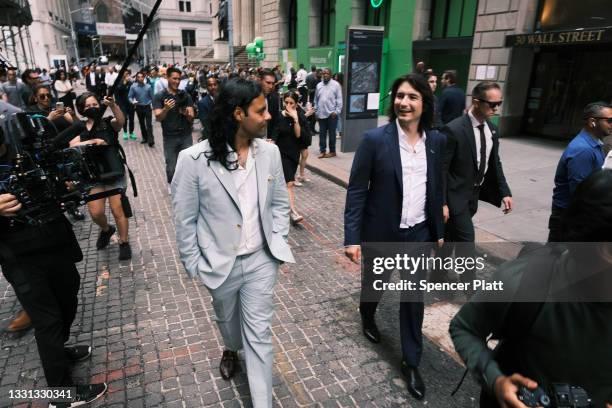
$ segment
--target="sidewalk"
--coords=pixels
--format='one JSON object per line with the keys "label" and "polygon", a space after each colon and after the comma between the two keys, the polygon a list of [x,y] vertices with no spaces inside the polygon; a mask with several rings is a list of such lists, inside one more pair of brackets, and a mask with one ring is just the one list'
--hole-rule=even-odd
{"label": "sidewalk", "polygon": [[[481,249],[503,259],[513,259],[520,249],[520,243],[526,241],[545,242],[548,235],[547,223],[550,212],[554,175],[559,158],[566,144],[559,142],[525,137],[523,138],[501,138],[500,143],[500,156],[507,181],[512,191],[515,208],[511,214],[505,215],[497,208],[481,201],[474,222],[476,229],[476,241]],[[337,158],[318,159],[319,151],[319,136],[314,134],[307,165],[310,170],[346,188],[349,179],[354,153],[341,153],[341,139],[337,140]],[[379,117],[379,126],[386,123],[386,117]],[[506,242],[506,245],[491,245],[492,242]]]}

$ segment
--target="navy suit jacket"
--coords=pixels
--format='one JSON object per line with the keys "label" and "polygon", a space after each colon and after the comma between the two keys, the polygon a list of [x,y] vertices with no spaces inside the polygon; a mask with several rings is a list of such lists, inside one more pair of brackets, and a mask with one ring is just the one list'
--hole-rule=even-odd
{"label": "navy suit jacket", "polygon": [[439,116],[443,123],[446,124],[457,118],[462,116],[464,114],[466,99],[465,92],[456,85],[451,85],[443,89],[438,102],[438,110]]}
{"label": "navy suit jacket", "polygon": [[[400,149],[396,122],[394,121],[386,125],[366,132],[354,156],[347,192],[345,211],[345,245],[358,245],[364,242],[398,242],[403,200],[403,187]],[[432,237],[436,241],[444,237],[444,225],[442,212],[444,185],[443,171],[446,148],[446,136],[435,130],[426,131],[427,180],[426,195],[426,217]]]}
{"label": "navy suit jacket", "polygon": [[207,94],[200,98],[197,104],[198,113],[198,117],[203,125],[206,119],[213,110],[214,102],[210,96],[211,95]]}

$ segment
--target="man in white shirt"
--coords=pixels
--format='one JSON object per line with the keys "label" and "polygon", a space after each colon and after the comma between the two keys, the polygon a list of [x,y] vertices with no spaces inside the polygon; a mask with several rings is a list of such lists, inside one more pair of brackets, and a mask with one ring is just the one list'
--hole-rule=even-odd
{"label": "man in white shirt", "polygon": [[[434,116],[432,92],[422,75],[410,74],[396,79],[392,86],[391,97],[393,108],[389,113],[389,124],[365,132],[354,158],[347,191],[345,211],[345,254],[353,262],[360,263],[364,246],[360,308],[363,333],[370,342],[377,343],[382,341],[375,320],[377,305],[384,292],[381,285],[389,280],[394,268],[381,271],[376,269],[376,260],[385,257],[406,256],[416,258],[427,255],[432,248],[427,242],[437,242],[440,247],[443,243],[444,226],[442,214],[444,154],[446,150],[445,136],[435,130],[430,130]],[[405,291],[401,292],[400,315],[400,328],[402,352],[402,369],[409,393],[418,400],[425,397],[425,385],[418,370],[423,350],[422,328],[424,308],[420,292],[416,290],[411,293]],[[410,279],[413,284],[425,279],[426,267],[402,272],[402,279]],[[401,243],[403,254],[397,253],[399,246],[390,247],[388,243]]]}
{"label": "man in white shirt", "polygon": [[[172,198],[178,247],[182,262],[190,276],[200,278],[211,294],[217,322],[225,347],[220,366],[221,376],[228,381],[233,376],[239,363],[237,350],[244,349],[251,400],[255,408],[272,408],[272,369],[274,352],[272,342],[271,323],[273,315],[274,289],[279,263],[295,261],[287,242],[289,227],[289,204],[278,147],[261,139],[266,133],[266,121],[270,118],[260,83],[232,78],[221,89],[215,103],[224,105],[212,112],[209,122],[209,138],[180,152],[172,185]],[[226,132],[228,120],[235,123],[236,135],[230,135]],[[233,112],[230,117],[224,112]]]}

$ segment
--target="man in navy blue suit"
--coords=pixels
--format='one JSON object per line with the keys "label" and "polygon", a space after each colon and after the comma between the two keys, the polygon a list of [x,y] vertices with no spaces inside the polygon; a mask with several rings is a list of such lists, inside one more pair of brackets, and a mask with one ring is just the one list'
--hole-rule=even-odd
{"label": "man in navy blue suit", "polygon": [[[434,117],[433,95],[429,86],[421,75],[410,74],[399,78],[392,85],[391,98],[393,104],[389,110],[389,124],[366,132],[354,158],[348,187],[345,211],[345,254],[355,263],[361,262],[361,244],[378,243],[438,242],[439,247],[443,244],[444,229],[443,214],[443,164],[446,147],[446,137],[432,128]],[[422,328],[424,307],[420,293],[415,301],[402,301],[400,305],[400,325],[402,349],[402,371],[406,378],[408,390],[417,400],[425,396],[425,386],[418,370],[422,353]],[[378,343],[380,339],[374,316],[383,291],[376,289],[375,280],[388,281],[391,271],[387,271],[380,275],[373,273],[373,257],[364,249],[360,309],[364,334],[371,342]],[[417,281],[424,278],[425,270],[416,271]],[[431,244],[420,247],[431,249]]]}
{"label": "man in navy blue suit", "polygon": [[197,104],[198,113],[198,117],[200,121],[202,127],[203,133],[204,138],[207,138],[208,118],[213,109],[214,103],[214,98],[216,97],[218,86],[218,79],[213,76],[207,78],[206,82],[207,94],[201,97]]}
{"label": "man in navy blue suit", "polygon": [[438,102],[439,117],[445,125],[446,124],[457,118],[462,116],[465,110],[466,98],[464,91],[456,85],[457,73],[453,69],[443,72],[442,79],[443,90]]}

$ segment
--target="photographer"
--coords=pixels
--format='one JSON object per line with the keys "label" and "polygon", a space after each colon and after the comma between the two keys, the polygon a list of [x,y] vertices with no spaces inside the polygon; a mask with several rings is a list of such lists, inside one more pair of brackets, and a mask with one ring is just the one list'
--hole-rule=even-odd
{"label": "photographer", "polygon": [[[51,109],[51,91],[49,87],[45,85],[39,85],[34,88],[33,100],[34,104],[27,107],[26,112],[30,114],[39,114],[44,116],[52,122],[58,132],[61,132],[69,127],[73,123],[76,118],[74,113],[70,107],[65,107],[62,102],[58,102],[55,107],[55,109]],[[74,220],[80,221],[85,219],[84,214],[77,208],[72,208],[68,210],[68,212]]]}
{"label": "photographer", "polygon": [[[51,387],[67,387],[74,386],[70,374],[70,365],[91,356],[91,347],[87,345],[64,347],[70,336],[70,329],[76,315],[80,277],[75,263],[82,260],[82,253],[71,226],[65,217],[61,216],[41,226],[32,226],[14,221],[14,216],[22,209],[22,205],[15,196],[6,192],[6,183],[0,183],[0,263],[4,276],[12,286],[19,301],[31,319],[34,327],[34,334],[47,385]],[[79,402],[56,404],[51,402],[50,407],[63,406],[70,407],[93,401],[103,395],[107,388],[105,383],[100,384],[76,385],[76,392]],[[6,181],[7,172],[11,167],[13,151],[9,145],[4,143],[4,130],[0,135],[0,181]],[[3,125],[5,131],[8,127]]]}
{"label": "photographer", "polygon": [[193,101],[190,95],[184,91],[178,89],[181,77],[181,72],[178,68],[172,67],[167,70],[167,77],[168,87],[162,91],[155,94],[153,101],[153,111],[157,121],[161,122],[162,126],[162,131],[166,169],[167,181],[169,184],[173,177],[179,152],[189,147],[193,144],[192,132],[192,125],[195,114]]}
{"label": "photographer", "polygon": [[[95,119],[100,113],[100,104],[96,95],[90,92],[85,92],[77,98],[76,105],[80,115],[87,117],[86,130],[70,142],[71,146],[82,144],[92,144],[118,146],[118,132],[122,129],[125,119],[121,110],[112,98],[106,97],[103,103],[110,108],[113,115],[101,119],[98,129],[92,130]],[[127,260],[132,258],[128,235],[129,223],[122,206],[122,194],[117,194],[108,197],[112,213],[119,232],[119,260]],[[96,245],[98,250],[105,248],[110,242],[111,237],[117,229],[108,223],[105,213],[106,202],[107,198],[102,198],[88,202],[88,209],[93,220],[101,229]],[[125,176],[111,185],[100,185],[93,188],[89,194],[94,194],[118,188],[125,191],[127,187]]]}
{"label": "photographer", "polygon": [[[492,278],[504,282],[504,297],[510,296],[513,302],[484,302],[485,293],[480,292],[467,304],[463,306],[450,325],[450,332],[455,348],[468,367],[482,383],[480,407],[526,408],[516,395],[522,386],[532,390],[539,386],[550,394],[550,385],[559,383],[582,387],[592,399],[595,408],[612,407],[612,303],[610,299],[612,275],[612,195],[612,171],[604,170],[593,174],[578,187],[562,220],[561,234],[569,250],[555,251],[547,247],[532,251],[514,261],[503,264]],[[487,346],[486,340],[492,332],[502,343],[493,353]],[[540,299],[532,295],[527,298],[522,294],[524,288],[541,293]],[[548,278],[539,284],[533,282],[543,275]]]}

